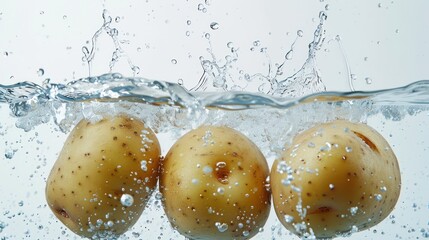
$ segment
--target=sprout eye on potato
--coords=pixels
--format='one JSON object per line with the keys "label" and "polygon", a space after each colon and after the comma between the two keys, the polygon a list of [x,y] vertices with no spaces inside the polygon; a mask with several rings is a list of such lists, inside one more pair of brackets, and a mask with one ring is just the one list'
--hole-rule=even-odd
{"label": "sprout eye on potato", "polygon": [[257,234],[260,228],[264,226],[269,214],[270,206],[270,192],[266,188],[266,179],[269,175],[269,170],[266,160],[255,144],[242,134],[228,127],[203,126],[188,133],[178,140],[172,147],[161,164],[160,183],[160,190],[163,196],[163,205],[167,216],[174,228],[190,239],[248,239]]}
{"label": "sprout eye on potato", "polygon": [[401,184],[400,172],[397,160],[387,141],[378,133],[368,125],[341,120],[318,125],[303,132],[295,137],[291,146],[282,153],[281,158],[275,161],[271,170],[271,186],[275,211],[282,224],[289,230],[300,236],[313,235],[318,238],[331,238],[345,233],[363,230],[371,227],[377,224],[387,217],[393,209],[399,197]]}
{"label": "sprout eye on potato", "polygon": [[124,116],[106,117],[99,122],[93,123],[86,120],[80,121],[70,134],[47,180],[46,191],[46,198],[49,206],[57,218],[71,230],[80,236],[105,238],[119,235],[125,232],[137,221],[146,205],[147,200],[157,183],[160,152],[160,146],[154,133],[139,120]]}

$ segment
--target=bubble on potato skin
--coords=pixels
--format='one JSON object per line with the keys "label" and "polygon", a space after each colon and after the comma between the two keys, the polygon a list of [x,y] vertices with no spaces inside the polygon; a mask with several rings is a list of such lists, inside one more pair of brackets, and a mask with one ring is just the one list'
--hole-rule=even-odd
{"label": "bubble on potato skin", "polygon": [[218,231],[223,233],[224,232],[228,230],[228,225],[229,224],[225,223],[216,222],[215,225],[217,227]]}
{"label": "bubble on potato skin", "polygon": [[148,170],[147,165],[147,161],[146,160],[142,160],[141,163],[141,169],[146,172]]}
{"label": "bubble on potato skin", "polygon": [[375,194],[375,198],[377,201],[381,201],[383,198],[384,197],[380,194]]}
{"label": "bubble on potato skin", "polygon": [[120,199],[121,204],[126,207],[129,207],[133,205],[134,201],[134,200],[133,196],[132,196],[128,194],[122,194],[121,198]]}
{"label": "bubble on potato skin", "polygon": [[353,216],[357,214],[358,208],[359,207],[351,207],[350,210],[351,215]]}
{"label": "bubble on potato skin", "polygon": [[329,184],[329,189],[332,190],[335,188],[334,184]]}
{"label": "bubble on potato skin", "polygon": [[244,231],[243,231],[242,235],[245,237],[249,236],[250,232],[246,230]]}
{"label": "bubble on potato skin", "polygon": [[221,195],[223,195],[225,191],[226,190],[222,187],[220,187],[217,189],[217,193]]}
{"label": "bubble on potato skin", "polygon": [[194,178],[191,180],[192,184],[198,184],[199,182],[199,180],[195,178]]}
{"label": "bubble on potato skin", "polygon": [[325,145],[323,145],[320,149],[320,151],[329,151],[333,148],[332,147],[331,143],[327,142],[326,141]]}
{"label": "bubble on potato skin", "polygon": [[215,143],[212,138],[212,132],[210,131],[206,131],[204,136],[202,137],[203,143],[204,141],[203,146],[214,145]]}
{"label": "bubble on potato skin", "polygon": [[284,218],[285,222],[288,223],[292,223],[294,221],[294,217],[290,215],[285,215]]}
{"label": "bubble on potato skin", "polygon": [[208,166],[204,166],[203,168],[203,172],[206,174],[208,174],[212,173],[213,169],[212,167],[207,165]]}
{"label": "bubble on potato skin", "polygon": [[380,186],[380,191],[383,192],[387,192],[387,187],[383,186],[381,188]]}
{"label": "bubble on potato skin", "polygon": [[345,147],[346,152],[348,153],[352,152],[353,148],[352,150],[352,147],[346,146],[348,147]]}

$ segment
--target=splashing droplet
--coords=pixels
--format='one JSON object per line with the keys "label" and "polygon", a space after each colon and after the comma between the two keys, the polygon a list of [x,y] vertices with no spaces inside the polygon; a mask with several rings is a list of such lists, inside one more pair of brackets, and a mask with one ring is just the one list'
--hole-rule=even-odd
{"label": "splashing droplet", "polygon": [[372,84],[372,79],[370,77],[366,77],[365,80],[368,85]]}
{"label": "splashing droplet", "polygon": [[37,72],[38,76],[43,76],[44,74],[44,69],[40,68],[39,68]]}
{"label": "splashing droplet", "polygon": [[210,28],[213,30],[215,30],[219,29],[219,24],[217,22],[213,22],[210,24]]}

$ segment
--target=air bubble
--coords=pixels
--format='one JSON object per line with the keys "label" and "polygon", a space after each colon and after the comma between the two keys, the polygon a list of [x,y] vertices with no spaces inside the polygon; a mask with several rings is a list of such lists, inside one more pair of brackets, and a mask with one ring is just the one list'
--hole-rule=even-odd
{"label": "air bubble", "polygon": [[247,231],[243,231],[242,235],[245,237],[249,236],[250,232],[249,234],[249,231],[245,230]]}
{"label": "air bubble", "polygon": [[207,39],[210,39],[210,35],[211,34],[207,33],[203,36]]}
{"label": "air bubble", "polygon": [[254,47],[260,46],[260,42],[261,41],[257,40],[253,42],[253,46],[256,46]]}
{"label": "air bubble", "polygon": [[217,190],[217,193],[221,195],[223,195],[225,191],[223,187],[219,187]]}
{"label": "air bubble", "polygon": [[382,192],[386,192],[387,191],[387,187],[383,186],[384,187],[380,187],[380,191]]}
{"label": "air bubble", "polygon": [[219,24],[217,22],[213,22],[210,24],[210,28],[213,30],[215,30],[219,29]]}
{"label": "air bubble", "polygon": [[303,31],[302,30],[298,30],[297,33],[298,38],[299,37],[303,37]]}
{"label": "air bubble", "polygon": [[353,148],[352,150],[352,147],[347,146],[346,148],[345,146],[345,151],[348,153],[352,152]]}
{"label": "air bubble", "polygon": [[369,77],[367,77],[366,76],[365,81],[368,85],[372,84],[372,79]]}
{"label": "air bubble", "polygon": [[134,201],[134,200],[133,196],[132,196],[128,194],[123,194],[120,199],[121,204],[126,207],[129,207],[133,205]]}
{"label": "air bubble", "polygon": [[171,59],[171,63],[173,64],[177,64],[177,60],[175,59]]}
{"label": "air bubble", "polygon": [[332,190],[335,188],[334,184],[329,184],[329,189]]}
{"label": "air bubble", "polygon": [[217,228],[219,232],[223,232],[227,231],[228,227],[228,224],[224,223],[216,222],[215,225]]}
{"label": "air bubble", "polygon": [[187,20],[186,23],[187,25],[191,25],[192,24],[191,20]]}

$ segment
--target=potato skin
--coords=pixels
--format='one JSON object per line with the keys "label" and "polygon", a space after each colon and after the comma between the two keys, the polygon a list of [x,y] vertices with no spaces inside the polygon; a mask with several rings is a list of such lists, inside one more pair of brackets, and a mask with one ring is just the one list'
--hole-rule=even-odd
{"label": "potato skin", "polygon": [[275,211],[282,224],[289,230],[300,236],[312,233],[318,238],[331,238],[348,232],[367,229],[377,224],[387,217],[393,209],[399,197],[401,185],[401,178],[397,159],[386,140],[372,128],[364,124],[351,122],[343,120],[337,120],[332,122],[318,125],[303,132],[295,137],[292,145],[282,153],[281,158],[274,163],[271,172],[271,187]]}
{"label": "potato skin", "polygon": [[[85,237],[107,237],[120,235],[128,230],[139,218],[152,191],[156,186],[158,174],[160,153],[160,147],[155,134],[140,121],[126,116],[116,116],[103,119],[95,124],[85,120],[80,121],[72,131],[66,141],[64,146],[47,179],[46,192],[46,197],[48,205],[61,222],[78,235]],[[130,206],[123,206],[120,200],[124,193],[133,196],[134,203]],[[146,168],[144,172],[141,163],[142,159],[147,161]]]}
{"label": "potato skin", "polygon": [[242,134],[228,127],[203,126],[188,133],[178,140],[172,147],[161,164],[160,189],[163,196],[163,206],[168,218],[175,229],[190,239],[248,239],[258,233],[259,228],[263,227],[268,217],[270,208],[270,191],[265,187],[266,179],[269,175],[269,169],[265,158],[254,143]]}

